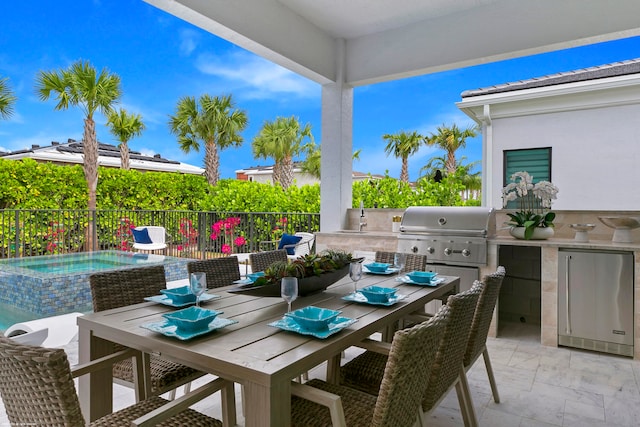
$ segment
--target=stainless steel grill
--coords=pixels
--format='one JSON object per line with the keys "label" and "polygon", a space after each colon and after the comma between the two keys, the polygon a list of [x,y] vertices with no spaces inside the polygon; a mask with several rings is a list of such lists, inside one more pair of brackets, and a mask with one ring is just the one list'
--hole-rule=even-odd
{"label": "stainless steel grill", "polygon": [[402,219],[398,244],[398,251],[426,254],[429,263],[435,263],[466,266],[482,266],[487,264],[487,238],[492,226],[492,221],[495,221],[493,208],[475,207],[435,207],[417,206],[407,208]]}
{"label": "stainless steel grill", "polygon": [[493,208],[477,207],[438,207],[416,206],[406,208],[402,219],[398,241],[398,251],[427,255],[428,270],[447,275],[458,276],[461,280],[461,290],[468,290],[472,285],[473,281],[479,278],[479,267],[487,265],[487,240],[490,234],[495,228],[495,217]]}

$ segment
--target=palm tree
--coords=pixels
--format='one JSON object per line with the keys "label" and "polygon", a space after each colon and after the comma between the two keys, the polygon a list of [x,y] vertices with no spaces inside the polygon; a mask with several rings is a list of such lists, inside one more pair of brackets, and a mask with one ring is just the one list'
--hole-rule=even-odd
{"label": "palm tree", "polygon": [[430,146],[436,145],[446,151],[447,158],[444,166],[448,174],[454,174],[458,165],[455,156],[455,152],[460,148],[464,148],[466,145],[466,139],[475,137],[478,131],[478,127],[474,125],[462,130],[458,128],[456,124],[453,124],[450,128],[444,125],[437,127],[437,133],[431,133],[431,135],[425,139],[426,144]]}
{"label": "palm tree", "polygon": [[[321,179],[321,151],[320,147],[314,144],[310,144],[308,155],[302,163],[301,168],[302,172],[306,173],[313,176],[318,179]],[[353,152],[352,159],[355,160],[359,160],[360,158],[361,148]]]}
{"label": "palm tree", "polygon": [[[88,209],[93,212],[96,208],[96,192],[98,180],[98,145],[95,127],[94,114],[98,111],[107,116],[113,109],[113,105],[119,100],[121,93],[119,75],[111,74],[105,67],[99,73],[89,62],[77,61],[68,68],[55,71],[40,71],[36,79],[36,89],[40,99],[45,102],[53,93],[58,102],[54,110],[65,110],[71,106],[79,106],[85,115],[83,137],[83,169],[88,188]],[[87,241],[89,246],[89,250],[93,250],[94,226],[93,220],[89,222]]]}
{"label": "palm tree", "polygon": [[388,155],[392,154],[397,158],[402,159],[402,165],[400,177],[400,181],[408,183],[409,182],[408,161],[408,157],[416,153],[424,141],[424,137],[415,131],[409,133],[402,131],[396,134],[386,134],[382,136],[387,142],[385,149],[385,153]]}
{"label": "palm tree", "polygon": [[[311,126],[308,122],[303,128],[296,117],[293,116],[289,118],[279,117],[273,122],[265,122],[259,133],[254,139],[252,144],[253,152],[255,158],[273,158],[275,162],[273,172],[273,182],[281,185],[283,189],[287,189],[293,182],[293,157],[311,149],[311,144],[314,144],[311,132]],[[309,139],[309,144],[302,144],[305,138]]]}
{"label": "palm tree", "polygon": [[322,178],[321,177],[321,150],[319,146],[308,144],[310,145],[309,150],[307,156],[301,165],[302,172],[306,173],[318,179]]}
{"label": "palm tree", "polygon": [[210,185],[215,186],[219,178],[219,170],[220,162],[218,149],[224,149],[230,146],[239,147],[244,140],[240,134],[248,125],[248,118],[244,111],[235,108],[231,95],[219,97],[206,94],[201,96],[197,103],[194,97],[184,97],[179,100],[175,115],[171,116],[169,124],[171,132],[178,136],[178,142],[182,150],[187,153],[192,150],[199,151],[200,147],[200,141],[205,145],[205,175]]}
{"label": "palm tree", "polygon": [[134,137],[139,136],[145,128],[145,126],[140,115],[132,113],[130,114],[124,109],[122,108],[117,111],[112,111],[108,116],[107,126],[109,126],[111,132],[120,142],[119,146],[121,158],[121,168],[124,170],[129,170],[129,166],[130,158],[129,154],[128,141]]}
{"label": "palm tree", "polygon": [[13,92],[8,84],[8,78],[2,78],[0,81],[0,118],[4,119],[8,119],[13,113],[13,105],[17,99]]}

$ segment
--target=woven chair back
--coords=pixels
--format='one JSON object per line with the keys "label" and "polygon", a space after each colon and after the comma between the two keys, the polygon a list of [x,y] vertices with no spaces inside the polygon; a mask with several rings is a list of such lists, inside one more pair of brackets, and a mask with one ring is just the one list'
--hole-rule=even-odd
{"label": "woven chair back", "polygon": [[473,363],[480,355],[486,347],[486,341],[498,296],[500,292],[501,286],[506,273],[504,267],[499,266],[495,273],[485,276],[482,281],[485,285],[483,291],[479,297],[478,302],[471,327],[469,339],[464,358],[464,366],[466,367]]}
{"label": "woven chair back", "polygon": [[90,275],[90,285],[92,296],[93,309],[97,312],[106,310],[144,302],[144,298],[160,294],[160,289],[166,289],[166,282],[164,265],[121,270]]}
{"label": "woven chair back", "polygon": [[414,424],[422,398],[424,387],[429,378],[435,354],[442,339],[446,326],[449,321],[450,311],[449,307],[445,305],[429,320],[411,328],[397,331],[394,335],[381,384],[371,425],[375,427],[408,426]]}
{"label": "woven chair back", "polygon": [[484,288],[484,283],[476,282],[470,290],[449,297],[447,303],[450,310],[450,318],[445,328],[444,335],[436,355],[430,377],[426,387],[422,407],[424,412],[430,411],[450,389],[456,382],[462,372],[463,367],[462,363],[467,345],[471,324],[479,296]]}
{"label": "woven chair back", "polygon": [[194,272],[202,272],[206,273],[207,289],[216,288],[230,285],[235,281],[240,280],[240,271],[237,257],[233,256],[229,257],[225,257],[191,262],[187,264],[188,273],[190,274]]}
{"label": "woven chair back", "polygon": [[[406,262],[404,267],[401,271],[401,273],[405,272],[418,271],[425,271],[427,262],[427,256],[418,254],[406,253]],[[387,263],[393,265],[394,261],[395,252],[376,251],[375,256],[375,262]]]}
{"label": "woven chair back", "polygon": [[11,425],[63,426],[85,426],[84,422],[66,354],[63,349],[50,349],[16,343],[0,334],[0,394]]}
{"label": "woven chair back", "polygon": [[280,250],[268,251],[253,253],[252,252],[249,256],[251,267],[253,272],[265,271],[267,267],[275,262],[280,261],[288,262],[287,252],[284,248]]}

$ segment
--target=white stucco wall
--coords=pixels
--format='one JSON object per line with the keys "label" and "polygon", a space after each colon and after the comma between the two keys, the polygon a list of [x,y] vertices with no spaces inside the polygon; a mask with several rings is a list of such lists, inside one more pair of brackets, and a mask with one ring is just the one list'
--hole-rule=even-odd
{"label": "white stucco wall", "polygon": [[501,192],[504,166],[503,151],[524,148],[552,147],[552,182],[561,190],[552,208],[563,210],[640,210],[640,105],[620,106],[574,111],[569,111],[493,120],[493,168],[490,181],[494,187],[492,206],[502,208]]}
{"label": "white stucco wall", "polygon": [[640,206],[640,73],[619,76],[469,97],[456,104],[483,128],[483,189],[484,203],[496,208],[502,208],[501,190],[503,186],[504,150],[551,147],[552,181],[559,189],[558,199],[553,203],[553,210],[620,211],[637,211]]}

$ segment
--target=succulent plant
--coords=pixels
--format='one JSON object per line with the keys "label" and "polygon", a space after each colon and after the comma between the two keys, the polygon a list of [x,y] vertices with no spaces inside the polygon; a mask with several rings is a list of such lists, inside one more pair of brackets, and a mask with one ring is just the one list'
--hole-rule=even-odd
{"label": "succulent plant", "polygon": [[254,286],[258,286],[277,283],[283,277],[293,277],[302,278],[321,275],[341,268],[356,260],[350,253],[339,250],[327,250],[317,254],[310,254],[297,258],[291,262],[281,261],[275,262],[265,269],[265,275],[261,277],[254,282]]}

